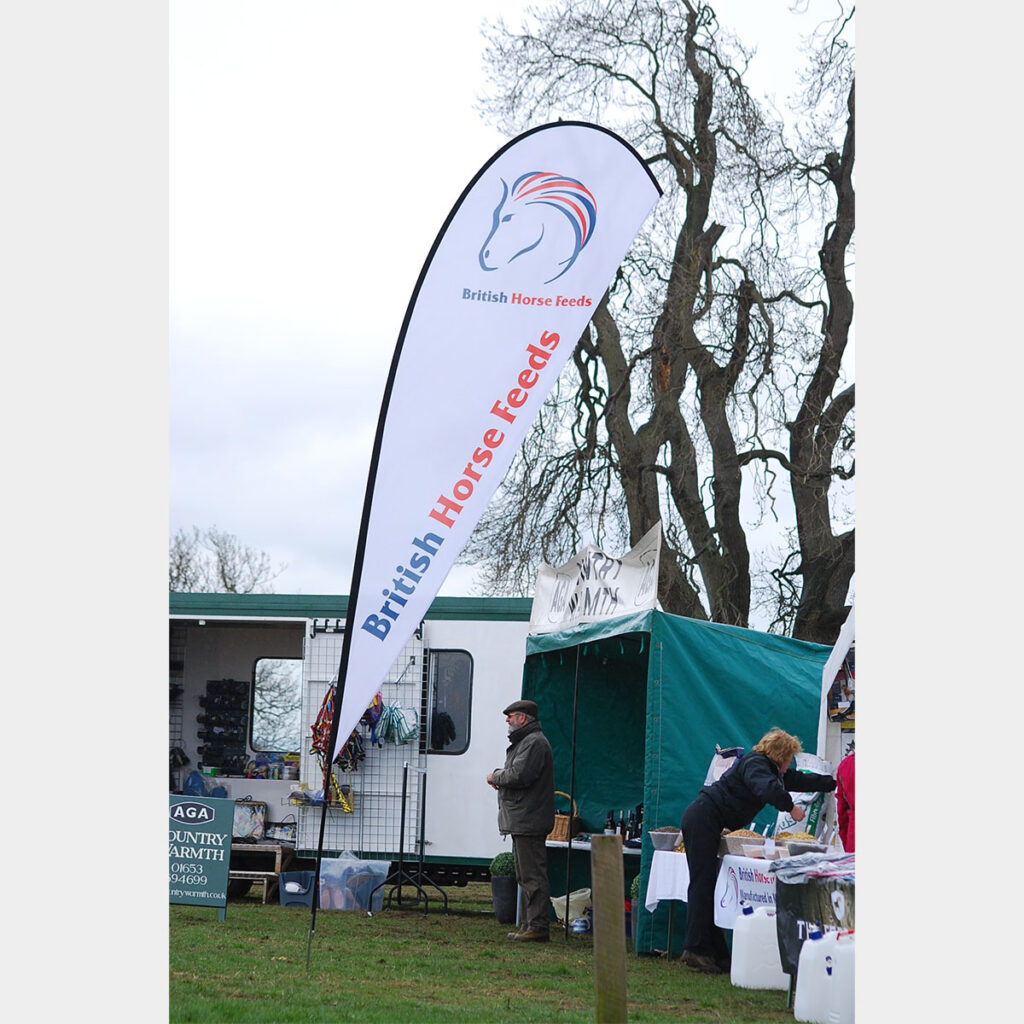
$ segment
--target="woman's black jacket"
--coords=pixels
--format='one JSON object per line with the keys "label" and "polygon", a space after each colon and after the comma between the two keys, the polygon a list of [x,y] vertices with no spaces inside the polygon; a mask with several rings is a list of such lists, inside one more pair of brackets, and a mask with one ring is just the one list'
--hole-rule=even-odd
{"label": "woman's black jacket", "polygon": [[789,792],[832,792],[836,785],[834,777],[790,769],[783,774],[776,763],[764,754],[752,752],[745,755],[716,782],[701,788],[700,795],[710,800],[721,819],[722,827],[732,830],[748,825],[767,803],[782,811],[791,811],[794,804]]}

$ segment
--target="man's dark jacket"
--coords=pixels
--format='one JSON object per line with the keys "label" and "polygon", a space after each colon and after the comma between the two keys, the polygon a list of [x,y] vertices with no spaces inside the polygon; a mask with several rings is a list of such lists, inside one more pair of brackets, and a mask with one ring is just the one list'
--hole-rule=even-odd
{"label": "man's dark jacket", "polygon": [[504,768],[495,770],[492,776],[498,795],[498,826],[500,834],[525,835],[548,835],[555,824],[553,758],[550,744],[542,732],[539,722],[534,720],[510,733]]}

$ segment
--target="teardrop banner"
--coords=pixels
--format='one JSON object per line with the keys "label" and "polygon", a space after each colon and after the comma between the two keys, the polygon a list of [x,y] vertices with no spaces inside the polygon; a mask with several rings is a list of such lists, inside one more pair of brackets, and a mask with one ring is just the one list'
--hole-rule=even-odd
{"label": "teardrop banner", "polygon": [[534,128],[501,148],[467,186],[438,234],[419,277],[406,312],[387,381],[369,470],[338,676],[340,698],[329,745],[332,759],[355,727],[403,646],[417,627],[509,467],[524,438],[635,237],[662,192],[638,152],[612,132],[590,123],[561,122]]}

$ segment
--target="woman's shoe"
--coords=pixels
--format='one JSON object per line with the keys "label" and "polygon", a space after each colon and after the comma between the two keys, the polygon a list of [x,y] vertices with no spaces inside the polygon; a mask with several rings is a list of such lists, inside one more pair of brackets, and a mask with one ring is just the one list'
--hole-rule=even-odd
{"label": "woman's shoe", "polygon": [[725,973],[719,964],[711,957],[691,951],[684,951],[680,959],[680,962],[697,970],[703,973],[714,974],[720,974]]}

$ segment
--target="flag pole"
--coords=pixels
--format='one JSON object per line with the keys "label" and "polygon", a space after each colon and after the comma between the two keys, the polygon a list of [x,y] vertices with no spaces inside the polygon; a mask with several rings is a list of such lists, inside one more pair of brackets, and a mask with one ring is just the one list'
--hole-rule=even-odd
{"label": "flag pole", "polygon": [[343,637],[323,779],[323,800],[315,865],[310,923],[307,944],[307,971],[310,965],[311,949],[315,928],[329,792],[329,785],[338,733],[351,647],[353,615],[358,599],[373,499],[385,428],[398,367],[408,327],[419,291],[438,243],[436,240],[421,271],[405,314],[386,382],[372,450],[353,566],[353,572],[345,618]]}

